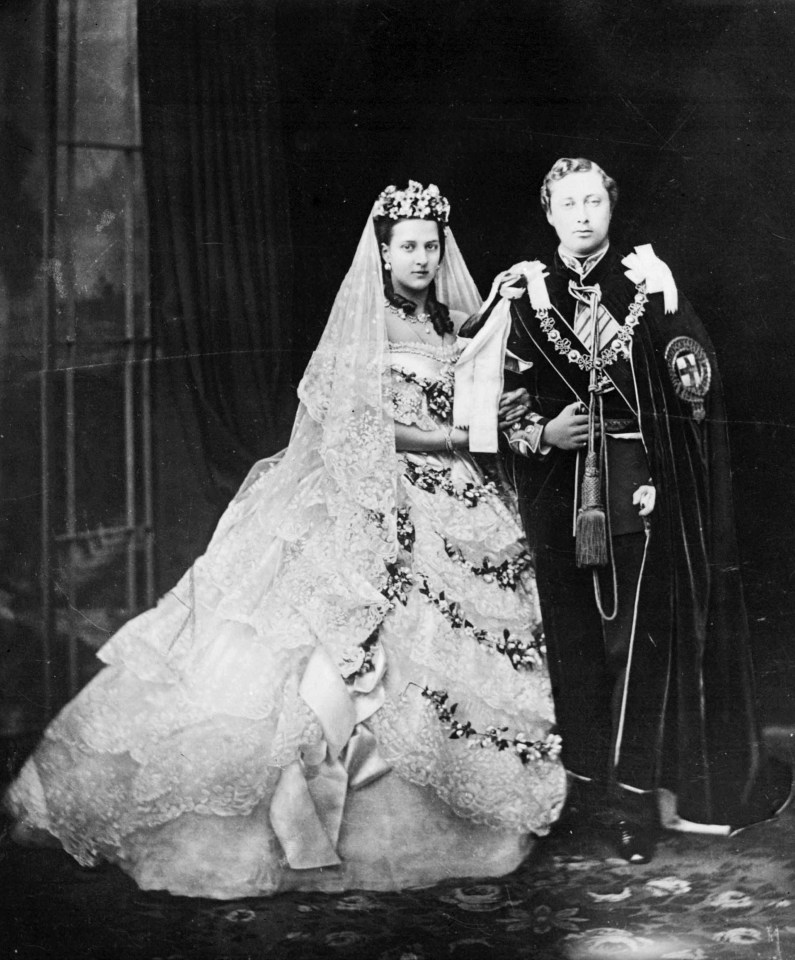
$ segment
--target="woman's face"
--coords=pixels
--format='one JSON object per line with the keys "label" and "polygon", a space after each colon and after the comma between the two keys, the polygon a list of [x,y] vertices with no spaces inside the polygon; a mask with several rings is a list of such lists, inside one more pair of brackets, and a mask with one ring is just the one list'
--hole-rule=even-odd
{"label": "woman's face", "polygon": [[381,252],[385,263],[390,265],[394,292],[400,295],[412,299],[426,291],[434,279],[439,269],[441,252],[440,247],[439,226],[435,221],[415,219],[396,221],[389,243],[382,244]]}

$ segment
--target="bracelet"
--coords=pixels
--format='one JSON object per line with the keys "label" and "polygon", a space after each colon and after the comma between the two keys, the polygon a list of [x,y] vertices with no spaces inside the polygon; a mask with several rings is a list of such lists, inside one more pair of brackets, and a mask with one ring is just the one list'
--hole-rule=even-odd
{"label": "bracelet", "polygon": [[453,427],[447,428],[448,429],[442,428],[445,433],[445,447],[449,453],[454,453],[455,448],[454,447],[452,436],[453,432]]}

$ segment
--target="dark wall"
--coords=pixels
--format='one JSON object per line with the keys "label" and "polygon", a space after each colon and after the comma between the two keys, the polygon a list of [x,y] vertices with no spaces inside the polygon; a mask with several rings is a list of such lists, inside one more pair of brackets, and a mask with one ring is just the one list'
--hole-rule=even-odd
{"label": "dark wall", "polygon": [[794,201],[789,176],[795,164],[792,58],[795,5],[689,0],[610,3],[587,0],[488,0],[312,3],[281,0],[278,25],[285,145],[289,161],[296,264],[296,379],[317,337],[373,198],[388,182],[436,181],[453,202],[452,221],[459,243],[483,291],[496,271],[522,257],[549,255],[553,239],[536,199],[541,178],[557,157],[587,155],[618,179],[621,193],[613,236],[629,244],[651,241],[707,324],[716,345],[726,386],[734,458],[737,511],[748,603],[762,673],[795,672],[790,634],[793,615],[795,457],[792,296]]}
{"label": "dark wall", "polygon": [[43,154],[42,63],[43,7],[40,0],[7,0],[0,8],[0,214],[0,434],[0,591],[20,589],[30,595],[35,574],[38,539],[38,431],[37,410],[41,312],[40,291],[41,249],[41,213]]}

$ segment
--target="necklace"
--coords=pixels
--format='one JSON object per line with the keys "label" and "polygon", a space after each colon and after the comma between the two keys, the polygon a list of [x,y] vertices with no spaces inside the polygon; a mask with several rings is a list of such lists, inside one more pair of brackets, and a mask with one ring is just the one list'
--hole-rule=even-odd
{"label": "necklace", "polygon": [[412,324],[428,324],[431,320],[430,314],[426,313],[421,313],[411,314],[407,313],[405,309],[396,306],[385,298],[384,303],[387,308],[395,315],[404,320]]}

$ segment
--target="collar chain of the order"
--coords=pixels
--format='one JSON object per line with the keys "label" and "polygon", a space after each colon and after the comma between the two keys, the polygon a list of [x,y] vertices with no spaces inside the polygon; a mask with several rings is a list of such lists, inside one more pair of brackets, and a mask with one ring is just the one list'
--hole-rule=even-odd
{"label": "collar chain of the order", "polygon": [[635,329],[644,313],[648,300],[645,280],[636,285],[636,292],[623,325],[607,347],[601,350],[598,356],[594,358],[573,347],[571,339],[562,336],[548,308],[542,308],[535,311],[541,328],[554,348],[582,370],[589,371],[594,368],[602,369],[614,363],[620,356],[624,355],[633,338]]}

